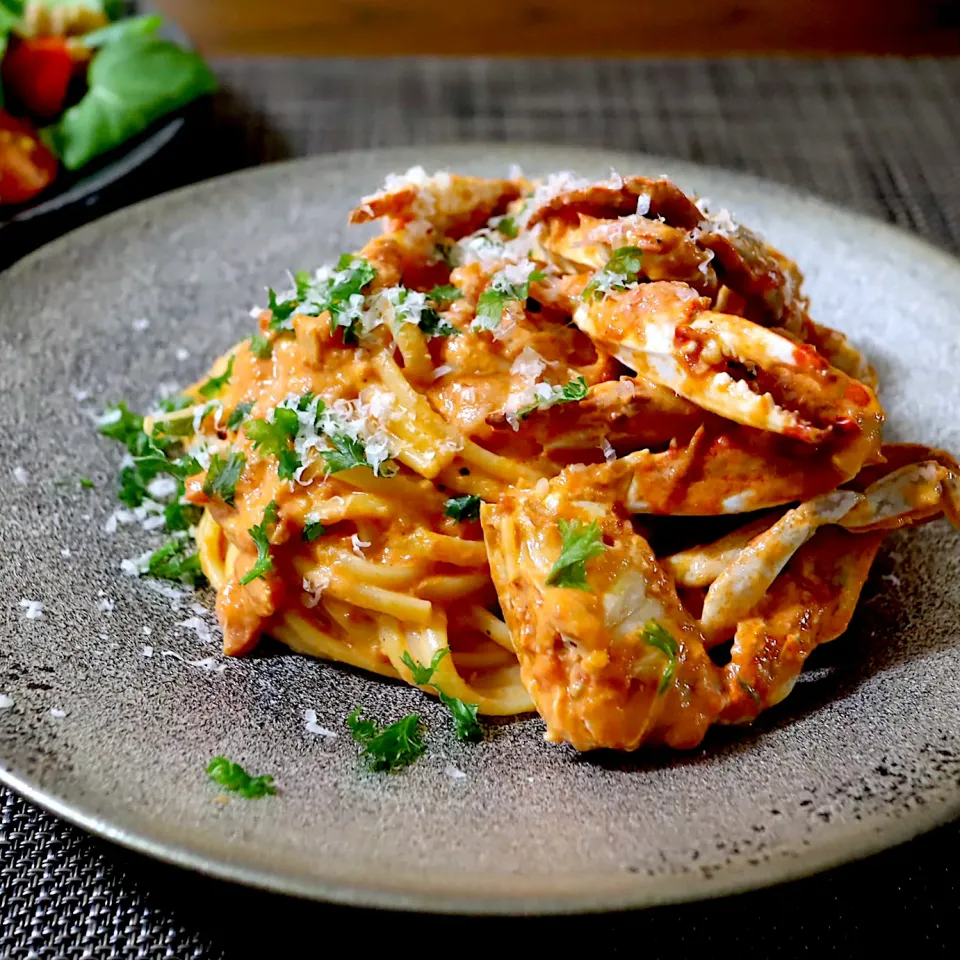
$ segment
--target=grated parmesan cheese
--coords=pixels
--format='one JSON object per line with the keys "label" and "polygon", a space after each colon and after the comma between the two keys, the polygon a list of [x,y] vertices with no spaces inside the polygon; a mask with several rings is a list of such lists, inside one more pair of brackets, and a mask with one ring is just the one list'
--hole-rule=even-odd
{"label": "grated parmesan cheese", "polygon": [[305,730],[310,733],[329,738],[337,738],[338,734],[333,731],[318,724],[318,717],[316,711],[308,708],[303,711],[302,715]]}
{"label": "grated parmesan cheese", "polygon": [[13,708],[15,701],[8,695],[0,692],[0,710],[7,710]]}
{"label": "grated parmesan cheese", "polygon": [[51,708],[49,712],[52,717],[56,719],[62,719],[67,716],[67,712],[61,709],[57,708]]}
{"label": "grated parmesan cheese", "polygon": [[133,330],[138,332],[142,332],[148,329],[150,324],[149,320],[145,318],[138,318],[133,321],[131,325]]}
{"label": "grated parmesan cheese", "polygon": [[18,485],[25,486],[29,483],[29,476],[26,470],[21,466],[15,466],[12,472],[14,480]]}
{"label": "grated parmesan cheese", "polygon": [[62,558],[67,559],[71,557],[71,552],[70,548],[66,547],[61,549],[60,553]]}
{"label": "grated parmesan cheese", "polygon": [[97,606],[98,610],[108,615],[112,614],[115,608],[115,603],[110,597],[102,596],[99,600]]}
{"label": "grated parmesan cheese", "polygon": [[361,540],[355,532],[351,537],[351,541],[353,552],[362,559],[364,556],[363,550],[371,546],[371,542]]}
{"label": "grated parmesan cheese", "polygon": [[443,771],[446,776],[454,780],[465,779],[467,778],[467,774],[449,762],[445,766]]}
{"label": "grated parmesan cheese", "polygon": [[142,657],[149,658],[153,656],[153,647],[148,645],[142,646]]}
{"label": "grated parmesan cheese", "polygon": [[22,599],[19,602],[19,606],[25,611],[24,615],[26,620],[34,620],[41,619],[44,615],[44,603],[38,600]]}
{"label": "grated parmesan cheese", "polygon": [[319,602],[323,591],[329,586],[330,580],[330,576],[328,572],[319,568],[310,572],[307,576],[303,578],[302,587],[307,596],[303,598],[303,603],[306,608],[314,608]]}
{"label": "grated parmesan cheese", "polygon": [[214,636],[210,625],[204,620],[197,616],[183,620],[177,623],[176,626],[183,629],[194,631],[198,639],[201,643],[208,644],[214,642]]}
{"label": "grated parmesan cheese", "polygon": [[615,449],[606,437],[602,437],[600,447],[604,455],[604,459],[608,463],[615,461],[617,458],[617,454]]}

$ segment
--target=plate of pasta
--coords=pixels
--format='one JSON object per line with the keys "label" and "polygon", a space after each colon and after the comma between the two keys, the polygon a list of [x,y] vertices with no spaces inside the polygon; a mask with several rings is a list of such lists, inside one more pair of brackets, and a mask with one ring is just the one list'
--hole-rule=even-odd
{"label": "plate of pasta", "polygon": [[885,226],[764,182],[663,159],[544,147],[471,146],[336,155],[234,175],[132,207],[47,246],[5,275],[0,320],[14,347],[0,362],[8,404],[0,415],[13,501],[0,519],[9,605],[0,660],[0,778],[78,824],[164,859],[270,889],[355,903],[444,911],[555,912],[636,906],[710,896],[784,880],[877,850],[953,817],[960,808],[960,593],[957,589],[960,488],[955,290],[960,267],[943,253]]}

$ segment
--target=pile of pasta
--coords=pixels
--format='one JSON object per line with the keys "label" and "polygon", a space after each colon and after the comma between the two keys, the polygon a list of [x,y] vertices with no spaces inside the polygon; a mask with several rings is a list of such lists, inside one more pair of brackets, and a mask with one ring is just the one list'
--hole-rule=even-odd
{"label": "pile of pasta", "polygon": [[631,750],[647,742],[694,747],[713,723],[746,723],[789,694],[810,651],[845,631],[884,534],[945,515],[957,523],[960,468],[946,452],[913,444],[884,444],[875,370],[844,335],[811,320],[796,265],[724,212],[712,213],[665,178],[619,177],[590,182],[563,172],[541,180],[476,178],[416,169],[361,200],[350,222],[383,221],[383,233],[329,267],[293,276],[293,287],[258,313],[259,331],[217,360],[208,377],[189,390],[193,406],[171,413],[202,471],[186,480],[186,499],[205,508],[196,532],[202,568],[214,587],[228,655],[248,652],[265,632],[296,650],[413,683],[410,663],[437,665],[426,689],[478,705],[484,715],[540,712],[550,741]]}

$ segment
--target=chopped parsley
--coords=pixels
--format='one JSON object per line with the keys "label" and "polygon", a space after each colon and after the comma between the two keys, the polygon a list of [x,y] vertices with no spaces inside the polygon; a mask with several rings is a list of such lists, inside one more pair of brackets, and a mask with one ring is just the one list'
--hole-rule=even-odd
{"label": "chopped parsley", "polygon": [[363,718],[361,707],[357,707],[348,717],[346,723],[354,740],[363,747],[362,755],[367,761],[372,771],[395,772],[415,762],[424,753],[425,748],[419,716],[415,714],[408,715],[391,725],[381,728],[373,721]]}
{"label": "chopped parsley", "polygon": [[510,216],[503,216],[496,222],[495,226],[499,233],[508,239],[515,239],[518,235],[518,228],[514,217]]}
{"label": "chopped parsley", "polygon": [[633,246],[624,246],[613,251],[610,258],[604,267],[596,273],[583,291],[582,298],[585,299],[590,296],[602,297],[605,293],[614,290],[625,289],[631,284],[637,282],[642,260],[642,250]]}
{"label": "chopped parsley", "polygon": [[187,530],[198,523],[202,515],[202,510],[199,506],[189,503],[184,503],[185,486],[182,479],[178,481],[178,486],[175,498],[166,504],[164,511],[166,529],[171,532]]}
{"label": "chopped parsley", "polygon": [[244,428],[248,437],[254,445],[255,449],[264,454],[276,456],[278,460],[278,476],[284,480],[292,480],[302,464],[300,458],[290,444],[296,438],[299,427],[299,420],[296,411],[285,407],[276,407],[273,412],[273,421],[257,419],[247,423]]}
{"label": "chopped parsley", "polygon": [[306,542],[312,542],[316,540],[321,536],[325,534],[325,527],[318,521],[308,521],[305,525],[302,532],[302,539]]}
{"label": "chopped parsley", "polygon": [[438,689],[438,697],[451,713],[454,725],[454,732],[457,739],[464,741],[479,741],[482,737],[482,729],[478,720],[478,705],[468,703],[462,700],[448,696],[442,691]]}
{"label": "chopped parsley", "polygon": [[456,335],[460,332],[458,328],[444,319],[432,307],[427,307],[422,311],[418,325],[419,329],[429,336],[434,336],[447,337]]}
{"label": "chopped parsley", "polygon": [[251,528],[249,532],[257,548],[258,556],[254,565],[240,580],[241,585],[247,585],[256,579],[264,577],[275,568],[270,552],[269,528],[278,522],[278,507],[275,499],[266,506],[261,523]]}
{"label": "chopped parsley", "polygon": [[234,505],[236,485],[246,465],[246,458],[242,453],[235,451],[230,453],[226,460],[222,459],[217,452],[212,455],[203,486],[203,491],[207,496],[218,497],[225,503],[230,506]]}
{"label": "chopped parsley", "polygon": [[295,308],[307,316],[318,316],[329,310],[332,332],[338,327],[343,328],[344,343],[357,343],[358,337],[356,328],[364,305],[363,288],[376,278],[376,270],[366,259],[349,254],[342,254],[334,270],[324,269],[314,277],[305,272],[298,272],[296,276],[298,302]]}
{"label": "chopped parsley", "polygon": [[239,764],[222,756],[212,758],[205,771],[210,778],[225,789],[229,791],[238,793],[247,799],[258,799],[268,795],[275,795],[277,791],[273,784],[274,780],[273,776],[269,775],[252,776]]}
{"label": "chopped parsley", "polygon": [[449,652],[449,647],[445,647],[436,651],[429,664],[425,666],[414,660],[409,652],[405,651],[402,657],[402,662],[410,669],[413,681],[417,686],[424,686],[430,684],[433,676],[440,662]]}
{"label": "chopped parsley", "polygon": [[272,341],[268,338],[258,333],[252,335],[250,339],[250,350],[258,359],[266,359],[271,357],[273,348]]}
{"label": "chopped parsley", "polygon": [[584,376],[578,376],[564,385],[549,387],[550,393],[545,397],[538,396],[534,403],[521,409],[517,414],[520,419],[525,418],[535,410],[547,409],[558,404],[579,401],[585,398],[587,393],[587,385]]}
{"label": "chopped parsley", "polygon": [[432,300],[435,304],[450,303],[462,298],[462,292],[452,284],[434,286],[427,295],[428,300]]}
{"label": "chopped parsley", "polygon": [[201,568],[198,554],[190,540],[181,536],[169,541],[150,555],[147,560],[145,572],[149,576],[161,579],[165,579],[196,586],[206,582]]}
{"label": "chopped parsley", "polygon": [[663,694],[671,684],[676,670],[679,648],[676,640],[657,620],[651,619],[644,625],[642,633],[642,640],[662,653],[667,659],[667,663],[660,680],[657,691],[658,695]]}
{"label": "chopped parsley", "polygon": [[226,424],[227,429],[234,430],[238,429],[243,422],[249,415],[254,404],[252,400],[238,404],[231,413]]}
{"label": "chopped parsley", "polygon": [[139,434],[143,434],[143,417],[131,411],[123,401],[112,408],[109,408],[99,420],[98,430],[102,435],[121,442],[130,449],[137,440]]}
{"label": "chopped parsley", "polygon": [[408,651],[404,652],[402,661],[410,670],[414,683],[420,686],[432,685],[441,702],[450,711],[454,724],[455,737],[461,740],[479,740],[482,736],[482,731],[477,718],[478,706],[447,695],[431,680],[441,660],[450,653],[449,647],[444,647],[435,653],[429,665],[425,666],[414,660]]}
{"label": "chopped parsley", "polygon": [[180,411],[193,406],[194,402],[193,398],[183,394],[173,394],[162,399],[158,404],[158,408],[165,413],[172,413]]}
{"label": "chopped parsley", "polygon": [[177,438],[164,434],[162,425],[157,425],[150,436],[144,430],[144,419],[141,415],[131,412],[123,402],[107,410],[100,419],[98,429],[101,434],[124,444],[133,462],[121,469],[119,477],[118,499],[129,507],[139,507],[149,496],[147,485],[160,473],[167,473],[179,479],[200,472],[200,467],[192,457],[181,457],[177,460],[174,455],[179,448]]}
{"label": "chopped parsley", "polygon": [[541,271],[533,270],[523,279],[518,279],[522,270],[508,268],[495,275],[491,284],[479,297],[475,317],[471,325],[474,330],[494,330],[500,323],[504,309],[511,301],[525,302],[529,295],[530,281],[542,279],[544,275]]}
{"label": "chopped parsley", "polygon": [[268,287],[268,307],[271,312],[271,318],[268,329],[276,331],[285,331],[292,330],[292,325],[289,321],[299,305],[299,300],[295,298],[278,301],[275,291]]}
{"label": "chopped parsley", "polygon": [[585,526],[580,520],[567,521],[560,519],[558,525],[562,540],[561,553],[551,570],[546,580],[547,585],[585,590],[589,590],[586,579],[586,565],[587,561],[601,554],[608,548],[603,544],[598,522],[594,521]]}
{"label": "chopped parsley", "polygon": [[80,487],[84,489],[94,489],[95,486],[93,481],[87,477],[81,477],[79,481]]}
{"label": "chopped parsley", "polygon": [[460,522],[465,522],[479,519],[480,506],[482,502],[480,496],[470,495],[446,499],[444,512],[445,516],[449,517]]}
{"label": "chopped parsley", "polygon": [[[118,497],[127,506],[134,508],[153,498],[148,486],[159,474],[167,474],[176,481],[174,493],[162,509],[166,528],[175,537],[148,556],[144,565],[138,564],[138,573],[198,586],[205,582],[196,551],[185,533],[199,521],[202,511],[198,506],[184,502],[186,477],[202,472],[202,467],[193,456],[182,455],[182,447],[179,437],[171,432],[167,423],[157,424],[150,436],[143,430],[144,418],[121,403],[101,416],[99,427],[101,433],[124,444],[132,458],[133,463],[120,470]],[[180,395],[163,400],[160,405],[164,413],[172,413],[191,405],[192,399]]]}
{"label": "chopped parsley", "polygon": [[203,396],[209,398],[217,395],[230,381],[232,376],[235,358],[232,353],[229,358],[223,374],[210,378],[203,384],[199,388],[199,393]]}
{"label": "chopped parsley", "polygon": [[328,473],[334,473],[362,466],[371,466],[366,458],[365,448],[361,442],[345,434],[328,434],[328,438],[334,449],[319,451],[325,461]]}

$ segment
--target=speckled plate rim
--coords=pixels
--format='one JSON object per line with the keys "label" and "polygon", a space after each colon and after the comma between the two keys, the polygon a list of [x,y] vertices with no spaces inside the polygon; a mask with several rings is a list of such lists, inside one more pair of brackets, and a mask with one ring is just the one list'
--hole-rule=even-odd
{"label": "speckled plate rim", "polygon": [[[187,845],[151,836],[149,832],[118,825],[97,813],[93,804],[74,801],[39,786],[0,763],[0,782],[46,811],[95,835],[161,861],[217,878],[278,893],[360,907],[465,915],[522,915],[595,913],[682,903],[741,893],[802,878],[887,850],[960,817],[960,788],[949,801],[915,808],[878,828],[852,833],[830,847],[810,847],[789,857],[779,857],[734,874],[719,873],[713,876],[659,878],[656,891],[647,886],[618,893],[509,897],[481,894],[465,896],[425,885],[416,890],[401,890],[398,884],[305,880],[278,869],[247,867]],[[577,158],[618,157],[651,167],[695,172],[758,188],[764,196],[776,195],[783,201],[821,210],[827,217],[840,218],[883,236],[886,243],[901,250],[905,258],[935,259],[960,284],[960,260],[933,244],[882,221],[829,202],[809,192],[746,173],[658,155],[521,141],[460,144],[443,142],[415,148],[427,162],[431,151],[468,150],[481,154],[487,151],[556,151],[570,159],[567,166],[575,168]],[[113,225],[146,212],[154,213],[188,195],[216,189],[227,179],[235,182],[274,177],[278,168],[311,167],[322,173],[325,166],[338,167],[392,148],[375,148],[318,155],[245,170],[191,185],[135,204],[74,230],[38,249],[0,274],[10,278],[63,248],[110,230]]]}

